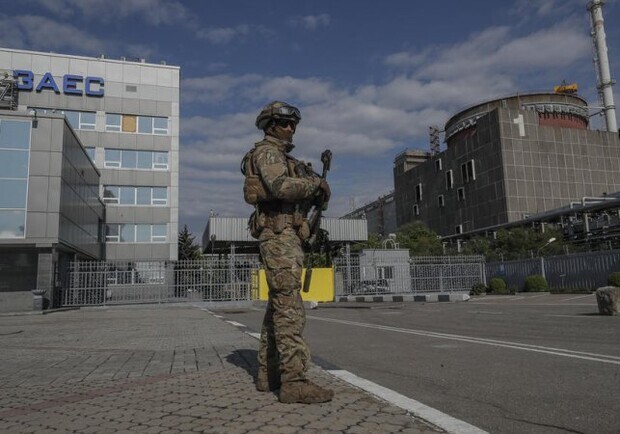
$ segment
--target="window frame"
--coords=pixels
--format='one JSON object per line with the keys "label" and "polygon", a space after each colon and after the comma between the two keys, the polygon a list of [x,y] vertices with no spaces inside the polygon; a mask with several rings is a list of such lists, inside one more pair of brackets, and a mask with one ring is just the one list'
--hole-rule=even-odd
{"label": "window frame", "polygon": [[454,187],[454,181],[453,170],[451,169],[445,172],[446,179],[445,177],[446,185],[446,190],[452,190]]}
{"label": "window frame", "polygon": [[[121,114],[113,113],[108,113],[107,112],[105,113],[106,117],[105,132],[121,132],[122,130],[122,116]],[[118,125],[109,122],[111,116],[118,116]]]}
{"label": "window frame", "polygon": [[418,204],[419,203],[421,202],[423,198],[422,183],[418,183],[415,187],[415,200]]}

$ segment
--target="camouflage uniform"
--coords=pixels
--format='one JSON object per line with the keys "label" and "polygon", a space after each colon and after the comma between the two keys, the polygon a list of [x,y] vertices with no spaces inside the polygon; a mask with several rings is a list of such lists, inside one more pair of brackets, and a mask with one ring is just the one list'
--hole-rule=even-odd
{"label": "camouflage uniform", "polygon": [[256,208],[250,219],[249,226],[251,234],[259,240],[259,246],[269,288],[269,299],[262,327],[258,359],[259,371],[256,386],[259,391],[268,391],[280,388],[279,398],[282,403],[317,403],[329,401],[333,396],[333,391],[325,389],[307,380],[305,375],[309,362],[309,350],[302,336],[305,323],[305,312],[300,294],[303,257],[302,242],[309,237],[310,231],[306,217],[307,212],[321,195],[327,201],[330,195],[329,186],[306,165],[288,154],[294,147],[291,141],[301,116],[298,109],[283,102],[274,101],[263,108],[256,121],[256,126],[265,132],[265,137],[244,157],[241,168],[244,175],[244,200]]}
{"label": "camouflage uniform", "polygon": [[[259,240],[260,251],[269,287],[269,300],[262,328],[259,352],[259,365],[267,370],[272,378],[279,376],[282,382],[304,380],[309,358],[309,350],[302,337],[302,333],[305,325],[305,312],[300,294],[303,263],[302,239],[299,232],[307,210],[303,203],[312,200],[317,190],[319,178],[298,178],[293,166],[300,163],[287,154],[292,148],[291,144],[267,135],[264,141],[257,143],[253,158],[254,167],[266,187],[276,200],[259,204],[257,219],[265,226],[260,233]],[[269,382],[277,385],[277,379]]]}

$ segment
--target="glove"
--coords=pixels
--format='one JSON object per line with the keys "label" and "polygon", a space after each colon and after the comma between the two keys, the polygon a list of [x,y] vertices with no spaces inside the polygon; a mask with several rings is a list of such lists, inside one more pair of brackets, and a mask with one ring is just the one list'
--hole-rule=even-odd
{"label": "glove", "polygon": [[318,187],[316,195],[317,195],[317,202],[318,202],[322,201],[325,205],[329,202],[331,195],[331,191],[329,186],[326,180],[322,179],[321,179],[319,184]]}

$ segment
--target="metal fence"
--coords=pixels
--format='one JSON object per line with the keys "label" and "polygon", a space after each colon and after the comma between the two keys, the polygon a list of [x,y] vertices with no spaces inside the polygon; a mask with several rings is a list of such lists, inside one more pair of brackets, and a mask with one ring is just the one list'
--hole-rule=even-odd
{"label": "metal fence", "polygon": [[607,278],[610,273],[620,271],[620,250],[590,252],[559,256],[537,258],[525,260],[486,263],[486,275],[488,280],[495,277],[502,277],[509,288],[523,290],[526,277],[533,274],[539,274],[544,275],[551,288],[568,288],[593,290],[607,284]]}
{"label": "metal fence", "polygon": [[91,261],[72,262],[69,266],[68,283],[62,292],[62,305],[67,306],[167,302],[192,301],[238,301],[256,298],[258,290],[258,272],[260,265],[257,255],[236,255],[233,259],[212,257],[194,261],[95,262]]}
{"label": "metal fence", "polygon": [[350,295],[358,295],[422,293],[434,293],[469,292],[473,285],[484,281],[484,257],[479,255],[467,256],[430,256],[405,258],[383,257],[379,252],[370,259],[365,261],[363,256],[354,255],[336,258],[334,262],[335,272],[335,296]]}

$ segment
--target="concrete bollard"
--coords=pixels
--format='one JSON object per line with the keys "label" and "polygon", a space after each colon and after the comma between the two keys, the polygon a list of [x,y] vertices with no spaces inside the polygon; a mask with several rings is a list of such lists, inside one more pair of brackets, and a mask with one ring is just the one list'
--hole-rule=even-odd
{"label": "concrete bollard", "polygon": [[602,315],[619,315],[620,299],[620,288],[612,286],[607,286],[596,289],[596,295],[599,312]]}
{"label": "concrete bollard", "polygon": [[44,307],[44,300],[45,300],[44,296],[47,291],[48,290],[42,289],[33,289],[35,290],[31,290],[31,291],[33,295],[33,310],[36,311],[42,311]]}

